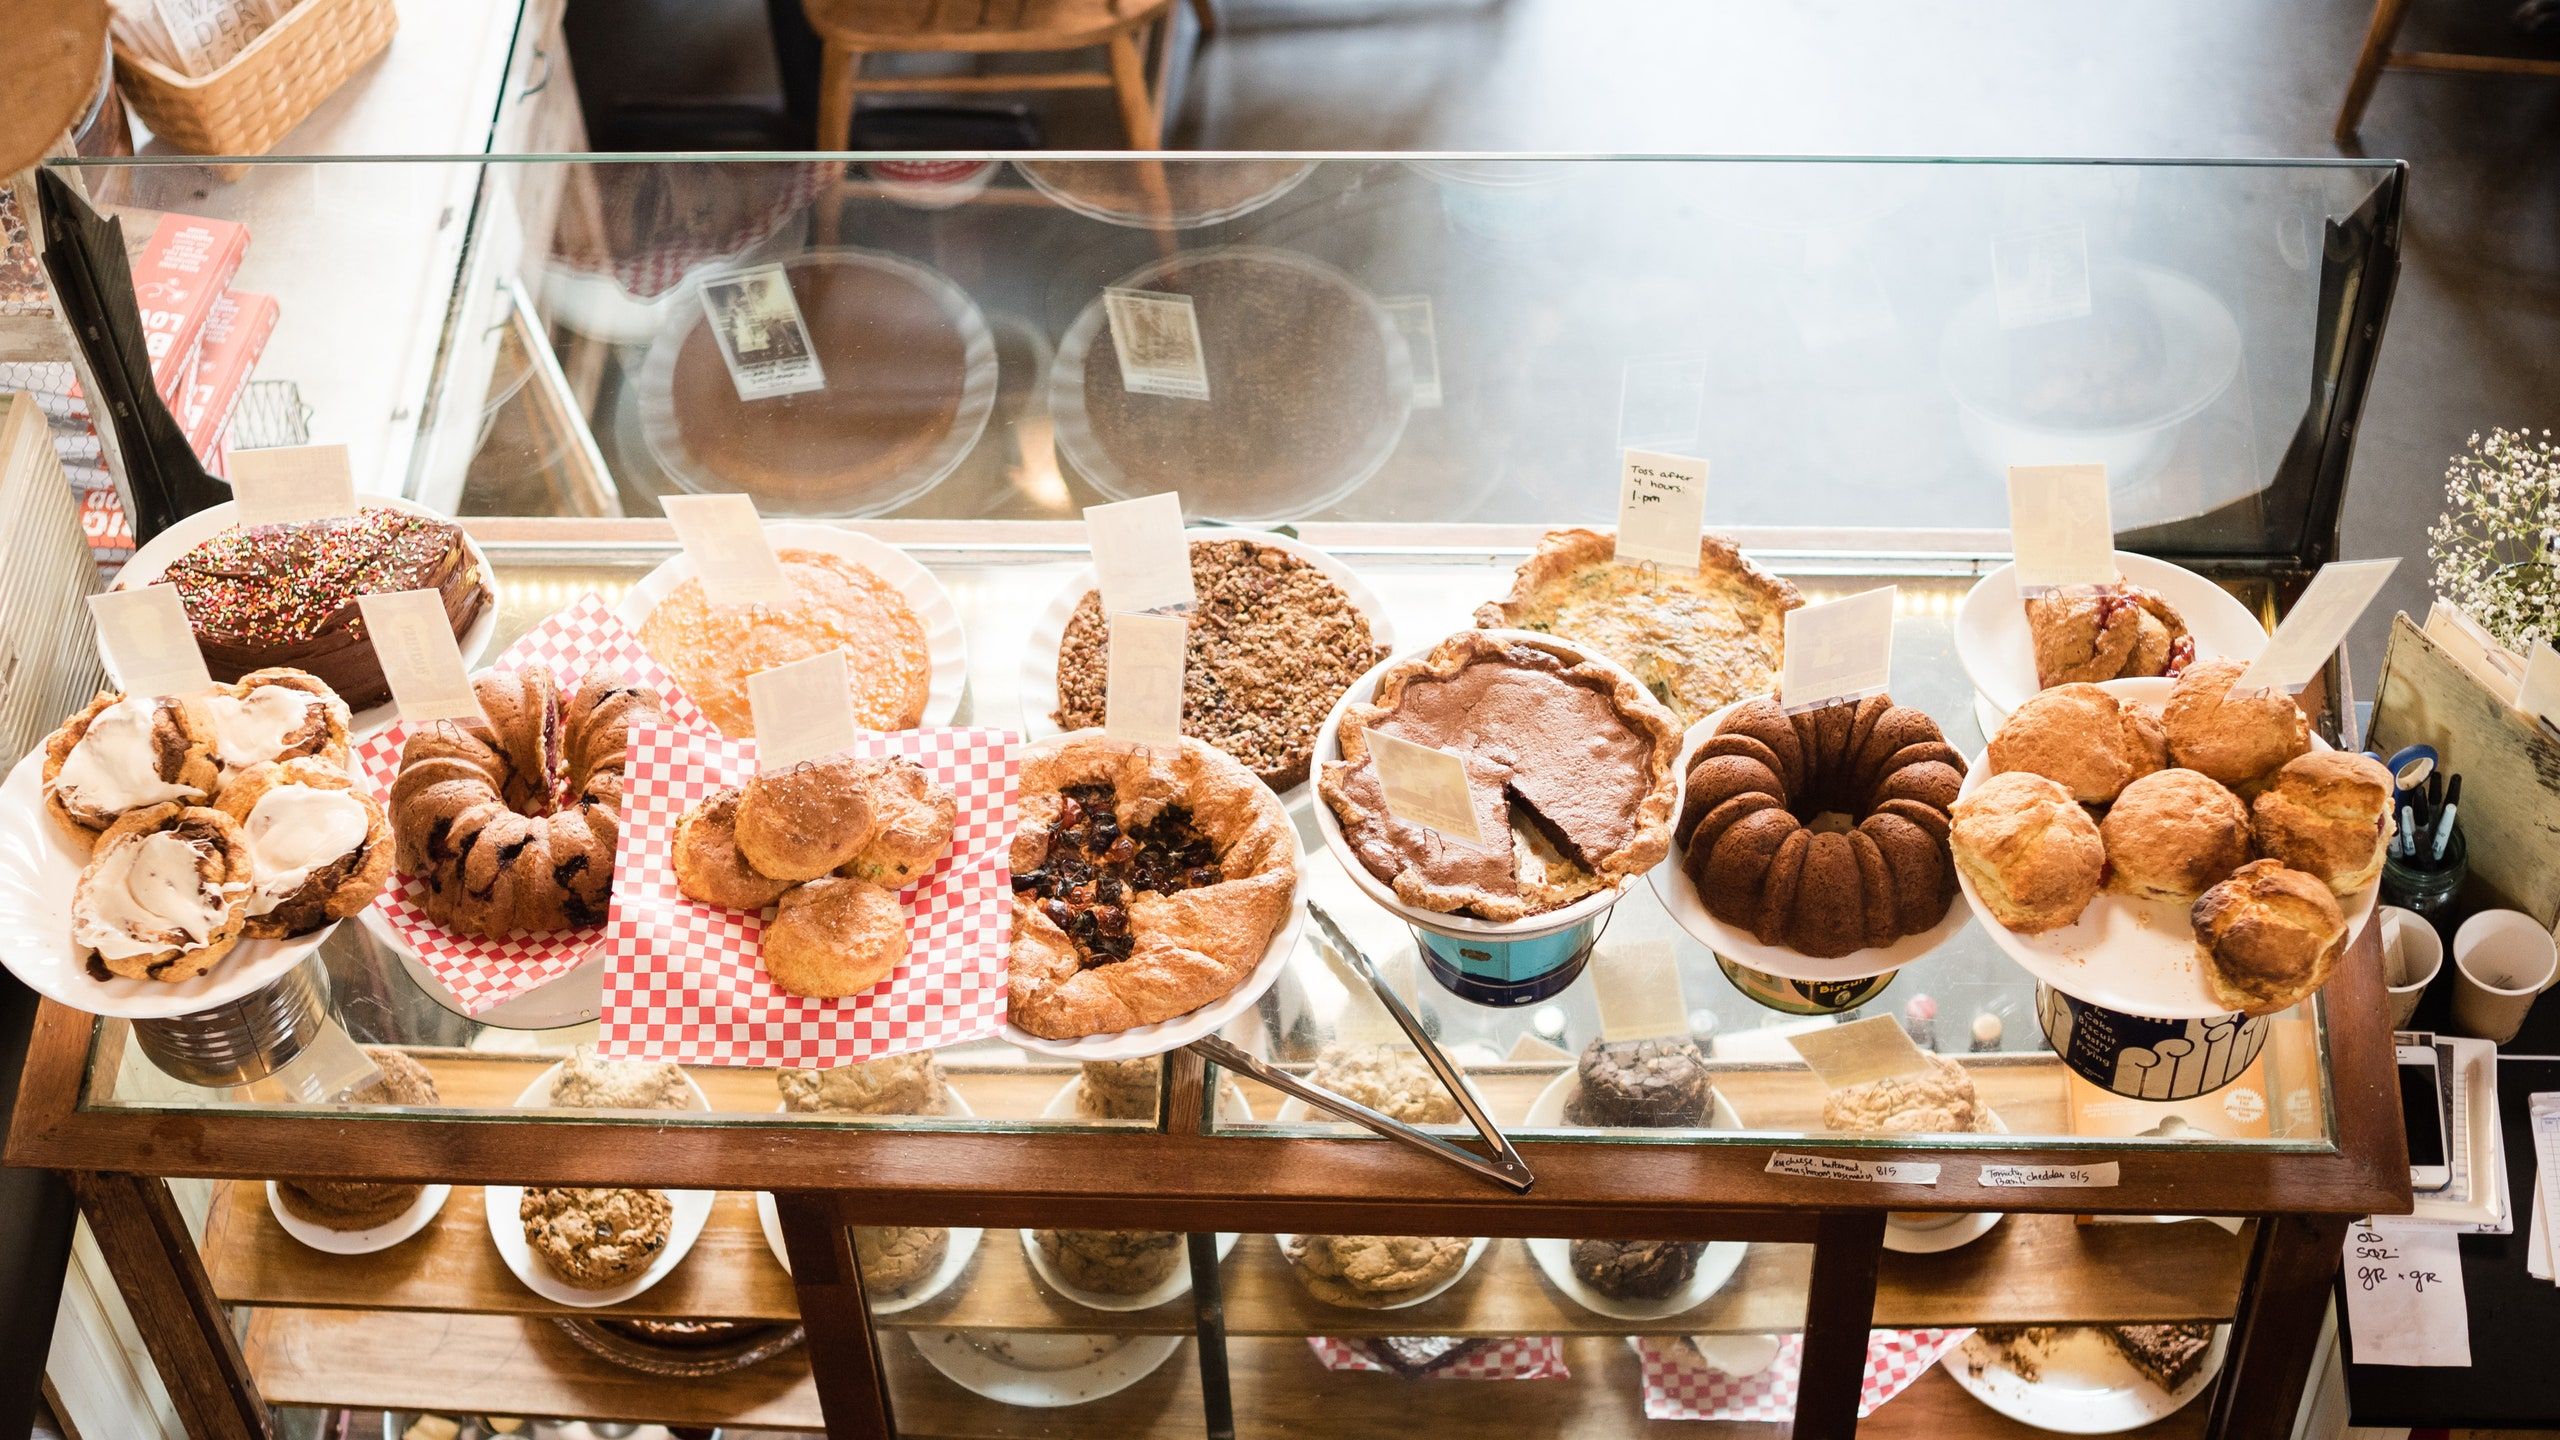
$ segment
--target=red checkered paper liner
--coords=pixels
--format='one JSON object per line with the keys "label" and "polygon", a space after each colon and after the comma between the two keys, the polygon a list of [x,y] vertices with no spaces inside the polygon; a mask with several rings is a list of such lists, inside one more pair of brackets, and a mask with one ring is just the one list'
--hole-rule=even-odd
{"label": "red checkered paper liner", "polygon": [[[1758,1375],[1738,1379],[1710,1367],[1686,1339],[1663,1337],[1629,1338],[1640,1356],[1645,1414],[1651,1420],[1789,1421],[1796,1410],[1803,1340],[1801,1333],[1784,1336],[1776,1361]],[[1868,1416],[1917,1380],[1972,1331],[1960,1329],[1872,1330],[1858,1414]]]}
{"label": "red checkered paper liner", "polygon": [[[1415,1379],[1505,1380],[1570,1379],[1560,1338],[1552,1336],[1500,1338],[1444,1367],[1431,1368]],[[1339,1338],[1310,1336],[1307,1342],[1327,1370],[1397,1373],[1352,1344]]]}
{"label": "red checkered paper liner", "polygon": [[[418,903],[424,892],[424,882],[396,873],[376,904],[402,945],[429,969],[468,1014],[476,1015],[562,975],[596,952],[604,937],[604,926],[491,939],[451,933],[427,918]],[[516,672],[537,664],[551,670],[566,695],[590,670],[605,669],[657,690],[669,722],[706,736],[715,732],[709,722],[600,596],[590,593],[533,627],[502,652],[489,668]],[[378,800],[388,808],[402,748],[413,727],[395,723],[354,748],[358,772]]]}
{"label": "red checkered paper liner", "polygon": [[900,894],[908,919],[909,956],[890,976],[856,996],[823,1001],[783,993],[768,978],[759,959],[762,916],[687,900],[678,890],[672,860],[675,822],[692,803],[754,775],[754,745],[671,729],[634,730],[627,768],[603,998],[600,1049],[608,1056],[719,1066],[829,1068],[890,1055],[962,1043],[998,1034],[1006,1011],[1011,907],[1009,844],[1019,745],[1016,735],[997,729],[961,728],[865,734],[850,753],[866,759],[903,755],[955,795],[953,852],[935,871]]}

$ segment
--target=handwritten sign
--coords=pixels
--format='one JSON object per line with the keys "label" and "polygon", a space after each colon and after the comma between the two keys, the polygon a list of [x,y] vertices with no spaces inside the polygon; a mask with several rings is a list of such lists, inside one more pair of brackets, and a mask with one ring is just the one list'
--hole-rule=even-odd
{"label": "handwritten sign", "polygon": [[1183,705],[1185,649],[1189,625],[1188,616],[1127,613],[1109,616],[1105,731],[1108,738],[1153,747],[1178,748]]}
{"label": "handwritten sign", "polygon": [[1672,941],[1647,940],[1624,944],[1594,958],[1591,968],[1603,1039],[1614,1042],[1689,1036],[1690,1028]]}
{"label": "handwritten sign", "polygon": [[1386,807],[1392,816],[1470,845],[1486,844],[1461,757],[1453,751],[1418,744],[1374,728],[1365,733],[1366,744],[1381,783]]}
{"label": "handwritten sign", "polygon": [[1698,569],[1707,465],[1703,459],[1633,449],[1622,451],[1622,475],[1615,557],[1621,563],[1642,561],[1692,573]]}
{"label": "handwritten sign", "polygon": [[1166,492],[1137,499],[1085,507],[1084,515],[1105,615],[1191,607],[1196,601],[1188,545],[1184,535],[1179,493]]}
{"label": "handwritten sign", "polygon": [[2234,691],[2275,690],[2298,693],[2319,673],[2399,563],[2396,558],[2323,565],[2270,639],[2266,647],[2233,686]]}
{"label": "handwritten sign", "polygon": [[2560,728],[2560,651],[2544,640],[2537,640],[2527,659],[2525,671],[2517,695],[2516,706],[2547,724]]}
{"label": "handwritten sign", "polygon": [[1863,1161],[1841,1157],[1785,1152],[1773,1152],[1764,1173],[1810,1179],[1922,1186],[1937,1185],[1941,1168],[1937,1163],[1897,1161]]}
{"label": "handwritten sign", "polygon": [[1893,1016],[1874,1017],[1788,1036],[1789,1043],[1826,1088],[1834,1090],[1894,1078],[1931,1076],[1937,1073],[1927,1054],[1916,1045]]}
{"label": "handwritten sign", "polygon": [[2009,232],[1992,241],[1992,268],[1998,320],[2003,329],[2014,329],[2089,316],[2093,307],[2085,227],[2076,222]]}
{"label": "handwritten sign", "polygon": [[2115,560],[2107,475],[2104,465],[2012,466],[2008,471],[2008,501],[2017,586],[2023,595],[2064,587],[2114,585],[2122,579]]}
{"label": "handwritten sign", "polygon": [[430,589],[362,595],[358,601],[363,622],[393,696],[397,712],[404,722],[415,724],[439,720],[480,721],[484,718],[455,638],[442,592]]}
{"label": "handwritten sign", "polygon": [[2085,1165],[1981,1164],[1976,1182],[1986,1187],[2009,1188],[2113,1188],[2119,1184],[2119,1165],[2116,1161]]}
{"label": "handwritten sign", "polygon": [[834,755],[852,746],[861,734],[850,700],[847,658],[842,650],[831,650],[805,659],[757,672],[748,676],[748,691],[757,747],[758,772],[773,773],[797,764]]}
{"label": "handwritten sign", "polygon": [[343,443],[237,450],[230,452],[228,468],[239,524],[250,526],[297,523],[353,514],[357,507],[348,452]]}
{"label": "handwritten sign", "polygon": [[1113,287],[1104,291],[1105,313],[1125,391],[1206,402],[1211,395],[1200,328],[1193,296]]}
{"label": "handwritten sign", "polygon": [[1837,600],[1784,612],[1784,645],[1779,694],[1784,710],[1792,714],[1885,692],[1889,685],[1892,638],[1898,587],[1887,586]]}
{"label": "handwritten sign", "polygon": [[661,503],[703,587],[705,599],[715,605],[780,605],[792,599],[792,591],[752,499],[744,494],[666,495]]}
{"label": "handwritten sign", "polygon": [[214,687],[177,589],[168,583],[90,595],[88,599],[102,649],[122,687],[130,694],[155,696],[196,694]]}
{"label": "handwritten sign", "polygon": [[2393,1225],[2378,1221],[2350,1226],[2344,1244],[2344,1276],[2353,1359],[2357,1364],[2468,1368],[2471,1362],[2465,1287],[2460,1261],[2457,1230]]}

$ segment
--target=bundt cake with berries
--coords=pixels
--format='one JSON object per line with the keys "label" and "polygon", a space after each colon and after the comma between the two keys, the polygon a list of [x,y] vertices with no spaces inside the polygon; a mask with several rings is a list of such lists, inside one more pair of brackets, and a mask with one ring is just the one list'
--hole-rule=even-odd
{"label": "bundt cake with berries", "polygon": [[662,715],[657,694],[619,678],[589,673],[564,703],[550,671],[537,666],[514,672],[483,672],[472,680],[486,723],[439,723],[411,735],[405,742],[390,804],[398,869],[426,886],[420,906],[433,921],[457,932],[481,936],[560,930],[602,923],[609,905],[628,730]]}
{"label": "bundt cake with berries", "polygon": [[1685,839],[1684,872],[1710,913],[1761,941],[1813,957],[1834,958],[1927,930],[1941,922],[1957,887],[1948,849],[1949,813],[1964,777],[1964,761],[1927,714],[1880,696],[1789,717],[1773,699],[1756,699],[1735,708],[1693,756],[1675,834]]}

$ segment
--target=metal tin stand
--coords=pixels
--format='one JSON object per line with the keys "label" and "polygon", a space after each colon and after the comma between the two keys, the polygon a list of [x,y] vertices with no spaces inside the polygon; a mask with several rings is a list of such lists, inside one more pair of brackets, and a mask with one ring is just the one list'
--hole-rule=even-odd
{"label": "metal tin stand", "polygon": [[305,1050],[330,1022],[316,965],[307,960],[258,990],[208,1010],[182,1016],[130,1021],[135,1041],[155,1066],[173,1079],[205,1088],[228,1088],[252,1084],[283,1069]]}

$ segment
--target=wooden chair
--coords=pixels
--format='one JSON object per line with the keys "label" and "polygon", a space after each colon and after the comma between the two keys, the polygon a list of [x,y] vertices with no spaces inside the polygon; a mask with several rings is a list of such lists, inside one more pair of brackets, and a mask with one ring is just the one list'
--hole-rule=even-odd
{"label": "wooden chair", "polygon": [[2387,70],[2453,74],[2504,74],[2560,79],[2560,60],[2539,59],[2442,52],[2395,51],[2392,47],[2411,0],[2377,0],[2334,130],[2334,136],[2341,144],[2351,142],[2380,75]]}
{"label": "wooden chair", "polygon": [[[1130,146],[1143,151],[1161,148],[1159,102],[1149,92],[1141,46],[1147,30],[1165,19],[1173,0],[803,0],[806,16],[824,44],[816,139],[820,150],[847,148],[856,93],[977,93],[1110,88],[1115,94]],[[1107,50],[1107,71],[1067,69],[1026,73],[861,78],[858,71],[870,54],[1005,54],[1069,51],[1097,46]]]}

